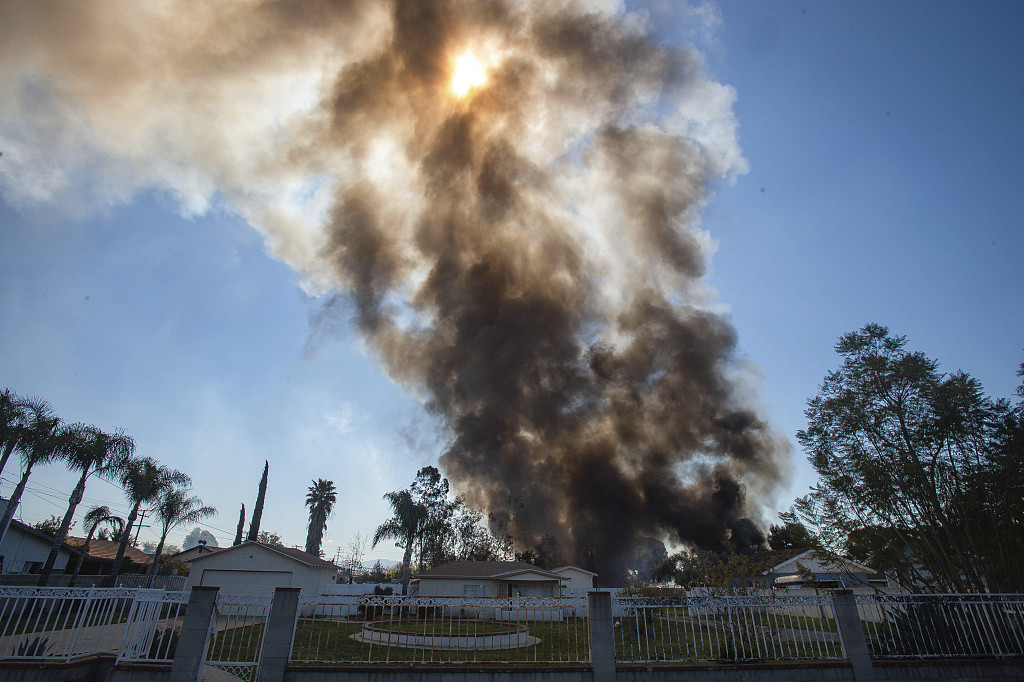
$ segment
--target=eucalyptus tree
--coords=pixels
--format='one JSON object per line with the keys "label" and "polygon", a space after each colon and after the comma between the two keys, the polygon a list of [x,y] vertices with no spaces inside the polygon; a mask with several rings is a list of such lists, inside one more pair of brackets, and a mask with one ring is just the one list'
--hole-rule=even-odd
{"label": "eucalyptus tree", "polygon": [[41,401],[31,401],[27,421],[19,436],[16,448],[21,455],[24,470],[8,502],[6,510],[0,520],[0,541],[5,535],[22,496],[29,477],[34,467],[48,463],[62,456],[69,446],[71,430],[59,418],[54,415],[48,403]]}
{"label": "eucalyptus tree", "polygon": [[318,479],[309,487],[305,503],[309,510],[309,518],[305,548],[305,552],[319,557],[324,533],[326,529],[328,517],[332,514],[336,499],[336,488],[332,481]]}
{"label": "eucalyptus tree", "polygon": [[[828,373],[805,412],[809,426],[796,434],[821,480],[795,507],[802,520],[808,521],[826,547],[837,551],[852,544],[889,548],[884,553],[900,563],[892,568],[933,589],[958,592],[1013,591],[1024,585],[1016,558],[1024,549],[1024,515],[1020,452],[1013,454],[1000,438],[1001,429],[1019,429],[1018,408],[985,397],[979,382],[963,372],[941,373],[936,361],[919,352],[907,351],[905,337],[890,335],[887,328],[873,323],[840,338],[835,349],[842,359],[839,369]],[[1001,503],[1011,499],[1019,500],[1016,506]]]}
{"label": "eucalyptus tree", "polygon": [[394,540],[397,546],[404,549],[402,583],[402,594],[406,596],[407,592],[413,548],[420,538],[428,518],[427,507],[416,501],[408,490],[387,492],[384,496],[392,508],[393,516],[377,528],[372,541],[372,548],[385,539]]}
{"label": "eucalyptus tree", "polygon": [[88,530],[84,544],[81,549],[82,553],[77,559],[69,585],[71,587],[75,586],[85,557],[89,551],[91,542],[99,526],[106,525],[115,531],[121,531],[124,526],[124,521],[121,517],[117,516],[105,505],[91,507],[84,517],[84,528]]}
{"label": "eucalyptus tree", "polygon": [[69,442],[69,447],[63,452],[63,459],[70,470],[80,472],[78,481],[69,499],[69,504],[47,558],[42,568],[38,585],[43,586],[47,584],[62,544],[72,522],[76,510],[83,498],[86,483],[89,477],[95,475],[105,478],[115,478],[128,463],[134,451],[134,440],[119,429],[112,433],[107,433],[93,426],[75,426]]}
{"label": "eucalyptus tree", "polygon": [[154,504],[165,491],[174,487],[186,487],[192,482],[186,474],[159,464],[155,459],[148,457],[137,457],[127,461],[121,471],[120,482],[126,496],[132,505],[118,548],[111,571],[105,582],[106,586],[113,586],[120,571],[131,533],[142,505]]}
{"label": "eucalyptus tree", "polygon": [[156,575],[159,563],[167,536],[172,529],[182,524],[194,524],[215,515],[217,511],[214,507],[205,505],[199,497],[188,495],[188,489],[180,487],[171,487],[166,489],[160,494],[155,507],[156,517],[160,524],[161,530],[160,539],[154,555],[150,575]]}

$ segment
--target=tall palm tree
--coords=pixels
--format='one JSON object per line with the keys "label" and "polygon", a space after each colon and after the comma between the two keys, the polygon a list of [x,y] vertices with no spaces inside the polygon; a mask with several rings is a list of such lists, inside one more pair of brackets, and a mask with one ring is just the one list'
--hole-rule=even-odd
{"label": "tall palm tree", "polygon": [[187,488],[172,487],[162,491],[155,508],[157,518],[161,526],[161,534],[150,571],[150,575],[156,575],[158,565],[167,536],[172,529],[182,524],[194,524],[218,513],[213,506],[204,505],[201,499],[197,497],[189,497]]}
{"label": "tall palm tree", "polygon": [[143,504],[154,503],[164,491],[175,486],[186,487],[192,482],[186,474],[161,465],[151,457],[131,458],[125,465],[120,476],[120,482],[128,499],[132,505],[118,548],[111,571],[104,582],[105,586],[113,587],[121,568],[133,526],[138,517],[139,511]]}
{"label": "tall palm tree", "polygon": [[70,446],[64,454],[63,459],[70,470],[80,472],[80,477],[69,499],[69,506],[64,516],[48,556],[42,568],[38,586],[45,586],[49,579],[63,541],[69,529],[76,510],[83,497],[87,479],[92,475],[97,475],[107,478],[116,476],[129,460],[134,451],[134,441],[119,429],[110,435],[93,426],[76,426]]}
{"label": "tall palm tree", "polygon": [[393,539],[397,546],[405,550],[403,561],[402,594],[407,594],[411,560],[414,546],[421,534],[427,519],[427,510],[425,506],[415,501],[408,489],[386,493],[384,497],[392,507],[393,517],[377,528],[372,541],[372,547],[376,547],[379,542],[385,539]]}
{"label": "tall palm tree", "polygon": [[28,421],[29,409],[29,401],[21,398],[8,389],[4,389],[0,395],[0,473],[1,475],[10,457],[18,443],[22,432]]}
{"label": "tall palm tree", "polygon": [[88,553],[91,541],[100,525],[108,525],[112,530],[117,531],[123,530],[124,520],[111,512],[110,508],[105,505],[91,507],[84,517],[84,527],[88,529],[85,542],[81,549],[82,553],[78,558],[68,587],[74,587],[78,577],[85,557]]}
{"label": "tall palm tree", "polygon": [[34,401],[30,406],[30,417],[18,440],[17,448],[21,454],[24,470],[20,480],[12,494],[2,518],[0,518],[0,541],[5,535],[22,496],[33,467],[51,462],[61,456],[68,446],[70,440],[68,427],[64,426],[61,419],[53,415],[50,405],[44,401]]}
{"label": "tall palm tree", "polygon": [[305,504],[309,509],[309,519],[305,551],[316,556],[320,555],[322,541],[328,518],[332,513],[336,499],[336,489],[332,481],[318,479],[309,487]]}

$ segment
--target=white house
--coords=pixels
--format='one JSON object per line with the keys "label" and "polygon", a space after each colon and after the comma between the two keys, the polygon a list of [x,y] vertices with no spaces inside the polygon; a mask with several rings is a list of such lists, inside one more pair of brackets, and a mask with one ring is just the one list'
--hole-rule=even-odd
{"label": "white house", "polygon": [[[54,538],[38,531],[12,518],[8,529],[0,543],[0,573],[10,574],[15,573],[26,574],[39,572],[46,560],[53,545]],[[70,559],[82,555],[79,550],[62,543],[54,567],[54,573],[63,573]]]}
{"label": "white house", "polygon": [[190,571],[185,590],[195,586],[217,586],[225,594],[260,594],[272,592],[277,587],[300,587],[303,594],[318,594],[321,586],[335,583],[340,570],[337,565],[297,549],[270,545],[250,541],[214,552],[202,554],[189,561]]}
{"label": "white house", "polygon": [[563,594],[581,594],[594,588],[594,579],[598,574],[572,565],[566,565],[552,570],[553,573],[560,575],[563,579]]}
{"label": "white house", "polygon": [[891,587],[889,579],[885,574],[870,567],[848,559],[829,556],[810,549],[775,565],[763,572],[767,586],[781,588],[796,588],[813,586],[827,588]]}
{"label": "white house", "polygon": [[416,579],[411,581],[410,596],[489,597],[560,597],[565,578],[557,573],[523,562],[481,561],[457,561],[444,564],[419,574]]}

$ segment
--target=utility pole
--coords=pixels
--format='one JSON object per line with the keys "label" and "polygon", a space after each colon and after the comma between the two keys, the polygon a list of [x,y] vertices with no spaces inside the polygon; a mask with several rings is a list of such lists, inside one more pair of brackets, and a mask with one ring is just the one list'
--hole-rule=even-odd
{"label": "utility pole", "polygon": [[132,545],[137,546],[138,541],[139,533],[142,527],[150,527],[150,525],[143,525],[142,522],[145,518],[148,512],[148,509],[142,509],[136,527],[136,535]]}

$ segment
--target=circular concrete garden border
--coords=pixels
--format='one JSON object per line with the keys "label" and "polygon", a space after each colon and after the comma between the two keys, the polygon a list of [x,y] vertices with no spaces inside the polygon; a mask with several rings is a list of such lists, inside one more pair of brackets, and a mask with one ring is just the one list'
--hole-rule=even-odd
{"label": "circular concrete garden border", "polygon": [[513,625],[508,631],[495,633],[439,635],[396,631],[385,628],[383,622],[369,622],[364,624],[362,632],[352,635],[353,639],[365,643],[408,648],[423,648],[447,650],[489,650],[518,648],[536,644],[540,640],[529,635],[525,625]]}

